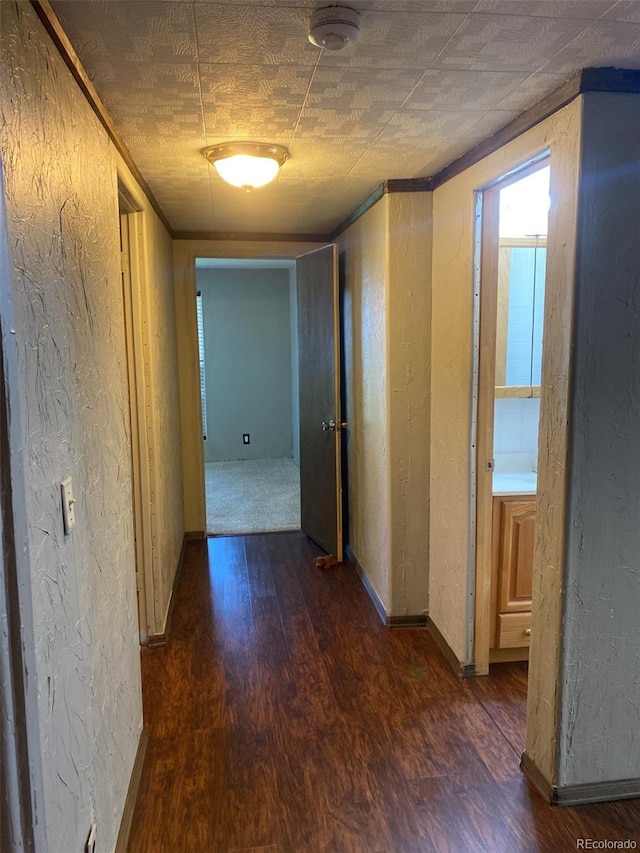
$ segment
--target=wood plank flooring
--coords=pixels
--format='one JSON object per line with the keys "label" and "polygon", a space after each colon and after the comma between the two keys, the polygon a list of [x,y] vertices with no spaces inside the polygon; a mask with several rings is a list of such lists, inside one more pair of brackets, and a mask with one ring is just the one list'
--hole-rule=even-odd
{"label": "wood plank flooring", "polygon": [[454,674],[425,629],[384,629],[353,568],[348,563],[323,572],[313,565],[319,551],[301,532],[190,541],[177,599],[167,648],[142,651],[144,711],[149,743],[128,853],[366,853],[572,851],[578,838],[640,841],[640,800],[564,809],[549,807],[527,782],[517,766],[524,746],[526,665],[505,663],[487,678],[462,681]]}

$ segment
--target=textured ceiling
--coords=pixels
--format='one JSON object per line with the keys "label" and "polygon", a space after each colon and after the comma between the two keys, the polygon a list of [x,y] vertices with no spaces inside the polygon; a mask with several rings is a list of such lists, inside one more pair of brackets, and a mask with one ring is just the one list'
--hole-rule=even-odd
{"label": "textured ceiling", "polygon": [[[583,67],[612,65],[640,69],[640,0],[353,0],[346,4],[361,11],[362,40],[338,53],[319,49],[306,40],[311,10],[331,3],[312,0],[248,0],[232,2],[191,2],[151,0],[52,0],[53,7],[104,104],[174,231],[228,231],[275,233],[329,233],[363,201],[382,180],[430,176],[511,121]],[[235,138],[285,144],[292,154],[275,183],[248,195],[224,184],[201,154],[203,147]]]}

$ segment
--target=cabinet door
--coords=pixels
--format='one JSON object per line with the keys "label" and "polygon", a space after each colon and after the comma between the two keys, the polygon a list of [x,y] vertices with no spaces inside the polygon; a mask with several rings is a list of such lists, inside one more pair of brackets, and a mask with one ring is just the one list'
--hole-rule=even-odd
{"label": "cabinet door", "polygon": [[530,611],[532,603],[532,581],[535,526],[535,500],[510,500],[504,499],[501,508],[501,524],[498,611],[503,612],[515,612]]}

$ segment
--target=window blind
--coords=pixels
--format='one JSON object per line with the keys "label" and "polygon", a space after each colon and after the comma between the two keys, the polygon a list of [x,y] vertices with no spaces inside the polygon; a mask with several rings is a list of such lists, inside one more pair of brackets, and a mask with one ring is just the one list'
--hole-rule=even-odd
{"label": "window blind", "polygon": [[199,363],[200,373],[200,388],[202,421],[202,428],[203,440],[207,440],[207,406],[206,393],[205,370],[204,326],[202,304],[202,295],[199,290],[196,295],[197,328],[198,338]]}

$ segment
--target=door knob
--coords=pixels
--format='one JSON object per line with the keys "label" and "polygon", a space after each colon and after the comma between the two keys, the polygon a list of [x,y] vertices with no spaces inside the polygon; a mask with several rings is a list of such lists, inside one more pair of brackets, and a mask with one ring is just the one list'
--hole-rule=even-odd
{"label": "door knob", "polygon": [[347,422],[342,422],[338,423],[334,420],[327,422],[323,421],[321,425],[323,431],[331,431],[333,432],[341,430],[346,429],[348,425]]}

